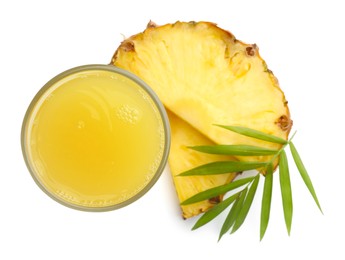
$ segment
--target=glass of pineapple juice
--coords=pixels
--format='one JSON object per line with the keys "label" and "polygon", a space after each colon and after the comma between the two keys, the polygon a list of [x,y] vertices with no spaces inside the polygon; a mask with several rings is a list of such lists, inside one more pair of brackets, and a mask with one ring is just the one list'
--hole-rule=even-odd
{"label": "glass of pineapple juice", "polygon": [[27,166],[33,178],[39,187],[52,198],[64,205],[76,209],[88,211],[106,211],[120,208],[135,201],[146,193],[158,179],[165,167],[170,147],[170,130],[167,116],[163,106],[154,92],[142,81],[133,74],[111,65],[87,65],[71,69],[60,74],[48,82],[36,95],[29,106],[23,121],[21,139],[23,155]]}

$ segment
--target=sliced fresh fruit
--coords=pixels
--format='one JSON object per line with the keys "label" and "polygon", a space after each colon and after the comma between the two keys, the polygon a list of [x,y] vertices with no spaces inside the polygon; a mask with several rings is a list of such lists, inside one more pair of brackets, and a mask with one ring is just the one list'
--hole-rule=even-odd
{"label": "sliced fresh fruit", "polygon": [[[203,144],[210,145],[214,144],[214,143],[181,119],[169,111],[168,114],[171,126],[171,146],[169,160],[170,171],[171,170],[176,191],[180,202],[202,191],[231,182],[237,174],[235,173],[223,174],[219,175],[201,176],[191,176],[186,177],[176,176],[182,172],[205,163],[211,162],[215,160],[226,160],[233,159],[228,156],[215,155],[211,155],[197,152],[187,148],[187,146],[191,146]],[[183,218],[189,218],[206,211],[222,200],[222,196],[189,205],[181,206]]]}
{"label": "sliced fresh fruit", "polygon": [[[123,41],[116,51],[112,59],[112,64],[132,72],[149,84],[158,95],[166,107],[174,113],[169,115],[172,129],[172,145],[169,161],[178,195],[183,205],[184,216],[189,217],[205,211],[212,206],[212,197],[239,187],[244,179],[236,181],[230,184],[222,185],[234,178],[236,173],[229,174],[226,172],[262,165],[266,166],[257,168],[261,173],[266,174],[261,219],[260,236],[261,240],[268,224],[271,198],[270,192],[273,172],[279,162],[279,155],[285,155],[284,149],[289,145],[299,171],[320,210],[321,208],[312,185],[301,160],[291,141],[293,136],[287,141],[292,125],[289,109],[284,95],[275,77],[259,54],[257,45],[244,43],[238,40],[230,33],[209,22],[180,22],[159,26],[150,22],[145,30]],[[257,175],[251,184],[247,195],[248,186],[223,202],[200,218],[195,227],[201,226],[214,218],[235,200],[234,205],[230,211],[230,221],[225,220],[220,237],[230,228],[233,234],[245,219],[253,199],[260,176]],[[282,185],[284,214],[288,232],[290,232],[292,216],[292,199],[284,193],[290,189],[290,180],[283,178]],[[220,162],[234,159],[222,159],[217,155],[229,150],[241,162]],[[281,175],[288,170],[286,161],[280,167]],[[186,146],[198,146],[188,150]],[[237,207],[243,199],[243,207]],[[219,174],[217,175],[201,175],[199,174]],[[183,172],[183,176],[175,176]],[[201,201],[208,198],[211,201]],[[247,194],[245,198],[240,194]],[[211,147],[212,143],[218,144]]]}
{"label": "sliced fresh fruit", "polygon": [[[158,26],[150,22],[144,32],[134,35],[123,41],[116,51],[112,59],[111,64],[130,71],[138,76],[151,86],[167,108],[177,116],[171,119],[171,126],[176,137],[172,137],[172,145],[169,162],[173,176],[199,165],[218,160],[214,155],[206,155],[189,150],[185,146],[198,145],[192,138],[200,139],[199,145],[205,145],[213,143],[230,145],[237,144],[251,145],[271,149],[279,149],[283,145],[260,140],[235,133],[214,125],[227,125],[249,127],[287,140],[292,124],[286,99],[278,84],[277,80],[258,53],[258,47],[254,44],[246,44],[238,40],[229,32],[217,27],[214,23],[202,22],[180,22]],[[198,176],[191,182],[189,177],[174,177],[176,189],[181,201],[205,188],[211,188],[225,181],[216,176],[218,181],[212,184],[208,176]],[[197,214],[206,210],[211,206],[211,202],[204,202],[189,209],[183,208],[183,214],[186,218]],[[237,156],[238,160],[266,161],[269,156]],[[186,130],[179,123],[181,119],[193,127]],[[202,187],[199,183],[208,183]]]}
{"label": "sliced fresh fruit", "polygon": [[[166,107],[213,141],[219,144],[243,144],[260,146],[275,149],[279,149],[281,145],[267,142],[243,136],[214,126],[214,124],[225,125],[236,125],[255,129],[282,138],[287,139],[292,123],[284,94],[279,87],[278,82],[258,52],[258,47],[254,44],[246,44],[238,40],[230,33],[209,22],[180,22],[158,26],[150,22],[144,32],[135,35],[123,41],[113,56],[112,64],[130,71],[137,75],[150,85],[157,94]],[[254,157],[246,157],[239,160],[259,160]],[[268,158],[259,158],[260,161]]]}

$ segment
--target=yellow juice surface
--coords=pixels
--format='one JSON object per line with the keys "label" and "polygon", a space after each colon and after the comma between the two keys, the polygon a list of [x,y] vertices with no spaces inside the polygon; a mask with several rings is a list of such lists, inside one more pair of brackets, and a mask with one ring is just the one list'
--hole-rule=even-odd
{"label": "yellow juice surface", "polygon": [[84,207],[105,207],[115,205],[130,199],[141,191],[153,178],[162,160],[165,140],[164,127],[161,115],[150,95],[131,79],[111,71],[101,70],[92,70],[75,73],[60,80],[42,94],[27,118],[26,141],[26,147],[27,159],[38,182],[54,197],[71,204]]}

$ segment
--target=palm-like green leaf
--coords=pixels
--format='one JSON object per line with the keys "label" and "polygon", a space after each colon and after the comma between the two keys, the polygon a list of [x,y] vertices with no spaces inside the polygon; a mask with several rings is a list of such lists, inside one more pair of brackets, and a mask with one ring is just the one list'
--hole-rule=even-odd
{"label": "palm-like green leaf", "polygon": [[[269,221],[271,205],[273,181],[273,165],[279,157],[279,172],[283,207],[286,226],[289,236],[291,230],[293,211],[292,191],[291,186],[289,169],[287,157],[284,149],[289,145],[293,158],[302,178],[321,212],[322,210],[310,178],[292,141],[295,132],[287,142],[285,139],[252,129],[238,126],[216,125],[242,135],[273,143],[277,143],[282,145],[279,150],[274,150],[261,147],[246,145],[226,145],[198,146],[188,147],[194,150],[209,154],[244,156],[263,156],[272,155],[268,162],[250,162],[228,161],[214,162],[197,167],[182,173],[178,176],[208,175],[235,172],[241,172],[255,169],[262,173],[266,170],[265,181],[263,191],[261,209],[260,232],[260,241],[264,237]],[[228,198],[207,212],[200,218],[193,228],[194,229],[204,225],[216,217],[233,203],[233,204],[223,224],[220,232],[219,239],[230,230],[232,234],[243,224],[249,211],[258,186],[260,174],[256,176],[238,180],[228,184],[206,190],[195,195],[181,203],[181,205],[191,204],[218,196],[247,184],[247,187]]]}
{"label": "palm-like green leaf", "polygon": [[238,230],[245,220],[250,208],[254,198],[256,192],[260,177],[260,174],[258,174],[255,178],[249,189],[246,197],[243,203],[243,205],[237,217],[231,232],[232,233],[236,232]]}
{"label": "palm-like green leaf", "polygon": [[209,210],[202,215],[195,224],[192,229],[193,230],[194,230],[206,224],[212,220],[216,217],[234,202],[237,197],[237,194],[235,194],[230,197],[219,203]]}
{"label": "palm-like green leaf", "polygon": [[260,239],[261,241],[264,236],[268,225],[269,220],[271,204],[272,191],[273,177],[273,165],[269,164],[267,168],[267,171],[265,176],[265,180],[263,193],[261,209],[261,213],[260,232]]}
{"label": "palm-like green leaf", "polygon": [[283,144],[287,144],[287,142],[285,139],[272,135],[256,130],[249,128],[237,126],[215,125],[226,129],[240,134],[243,135],[261,140],[267,141],[269,142]]}
{"label": "palm-like green leaf", "polygon": [[288,234],[290,235],[292,221],[293,211],[293,206],[292,195],[290,179],[289,172],[288,162],[286,154],[284,150],[283,150],[280,155],[279,172],[280,184],[282,197],[282,201],[286,226]]}
{"label": "palm-like green leaf", "polygon": [[260,168],[265,166],[267,164],[264,162],[249,162],[229,161],[220,161],[218,162],[214,162],[203,165],[200,166],[184,172],[178,175],[179,176],[185,176],[206,175],[212,175],[229,173],[234,172],[239,172],[256,169]]}
{"label": "palm-like green leaf", "polygon": [[279,151],[277,150],[269,149],[261,147],[256,146],[244,145],[215,145],[211,146],[193,146],[188,148],[201,152],[211,154],[225,155],[246,156],[258,156],[271,155],[275,154]]}
{"label": "palm-like green leaf", "polygon": [[225,193],[240,187],[250,182],[255,178],[253,177],[247,177],[249,178],[245,178],[234,181],[230,183],[206,190],[195,195],[182,202],[181,205],[186,205],[202,201],[208,199],[213,198],[219,195],[225,194]]}
{"label": "palm-like green leaf", "polygon": [[304,182],[311,194],[314,199],[314,200],[321,212],[322,212],[322,210],[315,191],[313,185],[305,167],[298,152],[297,151],[293,143],[290,141],[289,145],[290,147],[291,153],[295,162],[296,165]]}

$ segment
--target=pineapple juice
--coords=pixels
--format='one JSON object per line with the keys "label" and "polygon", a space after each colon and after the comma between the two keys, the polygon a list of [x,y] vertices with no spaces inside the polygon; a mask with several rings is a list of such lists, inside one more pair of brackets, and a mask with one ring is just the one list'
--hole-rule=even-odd
{"label": "pineapple juice", "polygon": [[56,200],[70,207],[85,210],[107,210],[123,206],[138,198],[150,188],[163,170],[167,156],[168,142],[166,116],[164,110],[152,94],[135,81],[119,72],[116,67],[108,71],[108,66],[100,66],[96,69],[82,69],[76,72],[68,73],[40,91],[30,106],[23,124],[22,141],[24,156],[29,169],[38,185],[47,193]]}

